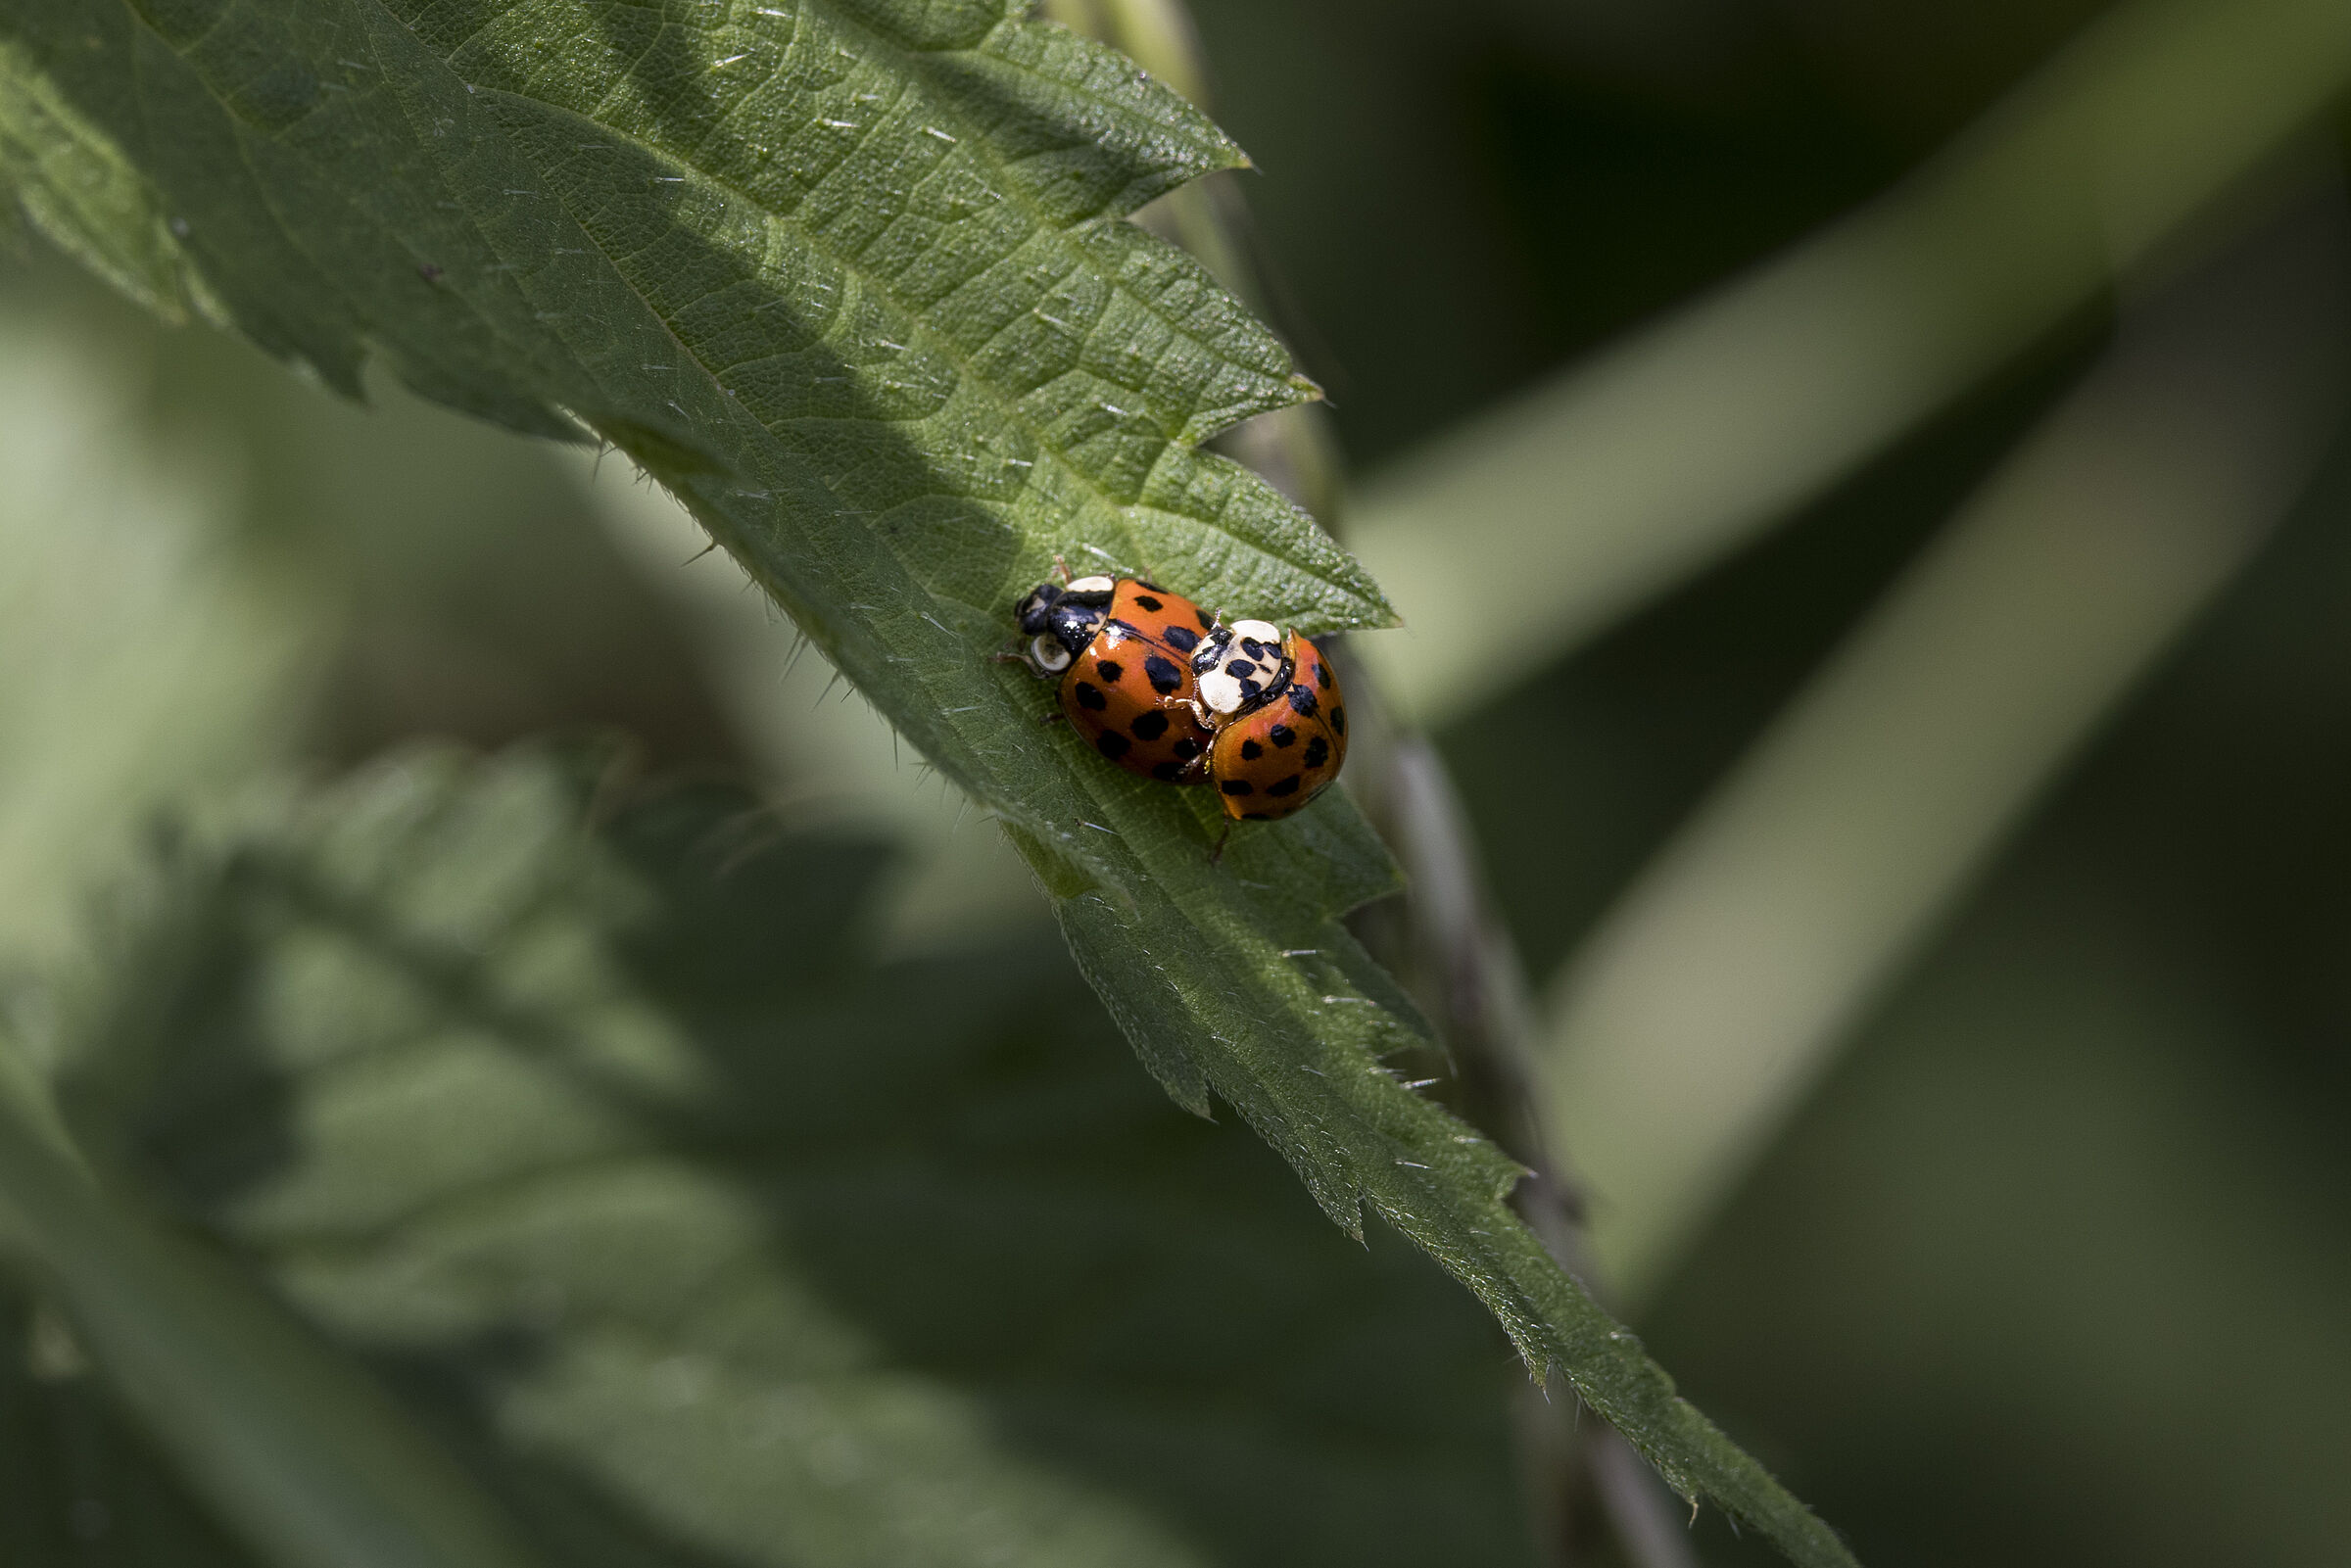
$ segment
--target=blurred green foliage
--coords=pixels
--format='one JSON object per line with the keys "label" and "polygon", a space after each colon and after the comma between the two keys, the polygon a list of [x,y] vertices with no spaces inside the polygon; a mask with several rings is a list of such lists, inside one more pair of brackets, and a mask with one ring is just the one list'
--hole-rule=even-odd
{"label": "blurred green foliage", "polygon": [[[1139,1071],[1046,933],[888,964],[865,956],[881,845],[829,832],[785,832],[734,790],[672,788],[624,804],[607,777],[603,828],[580,831],[600,769],[526,752],[480,764],[432,751],[382,761],[290,812],[272,806],[209,849],[172,851],[46,1041],[68,1125],[111,1180],[259,1269],[329,1336],[368,1359],[553,1563],[896,1564],[1524,1561],[1500,1395],[1514,1373],[1479,1310],[1391,1236],[1367,1255],[1330,1227],[1254,1139],[1183,1115]],[[56,1509],[61,1541],[82,1505],[30,1427],[83,1422],[120,1447],[66,1369],[18,1388],[14,1495]],[[134,1544],[175,1501],[142,1474],[92,1461],[87,1503],[120,1525],[122,1562],[178,1561]]]}

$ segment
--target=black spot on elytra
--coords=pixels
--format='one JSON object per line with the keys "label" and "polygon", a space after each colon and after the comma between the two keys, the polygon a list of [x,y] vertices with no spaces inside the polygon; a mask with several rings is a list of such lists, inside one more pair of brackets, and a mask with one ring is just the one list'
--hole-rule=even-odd
{"label": "black spot on elytra", "polygon": [[1107,758],[1116,760],[1131,748],[1128,737],[1113,731],[1105,731],[1096,737],[1096,749]]}
{"label": "black spot on elytra", "polygon": [[1343,736],[1346,732],[1346,717],[1343,705],[1332,709],[1329,719],[1330,726],[1335,733]]}
{"label": "black spot on elytra", "polygon": [[1294,685],[1287,690],[1287,698],[1293,710],[1303,716],[1312,716],[1317,712],[1319,704],[1315,692],[1305,686]]}
{"label": "black spot on elytra", "polygon": [[1152,777],[1161,781],[1174,783],[1179,780],[1185,770],[1185,766],[1182,762],[1168,761],[1155,765],[1151,771]]}
{"label": "black spot on elytra", "polygon": [[1187,762],[1199,756],[1202,748],[1199,742],[1185,736],[1176,741],[1173,749],[1177,757]]}
{"label": "black spot on elytra", "polygon": [[1272,820],[1275,814],[1271,813],[1244,813],[1242,820],[1259,821]]}
{"label": "black spot on elytra", "polygon": [[1089,683],[1080,681],[1076,684],[1074,690],[1078,704],[1088,711],[1099,712],[1107,706],[1107,700],[1103,692]]}
{"label": "black spot on elytra", "polygon": [[1318,686],[1327,688],[1330,683],[1327,668],[1319,660],[1314,667],[1314,679]]}
{"label": "black spot on elytra", "polygon": [[1136,718],[1129,727],[1130,733],[1138,739],[1146,742],[1156,740],[1166,734],[1170,726],[1170,721],[1164,713],[1153,709]]}
{"label": "black spot on elytra", "polygon": [[1196,608],[1195,614],[1201,628],[1205,632],[1214,630],[1215,625],[1214,619],[1206,609]]}
{"label": "black spot on elytra", "polygon": [[1160,612],[1164,607],[1163,601],[1148,594],[1138,594],[1133,601],[1139,607],[1149,612]]}
{"label": "black spot on elytra", "polygon": [[1269,736],[1275,746],[1286,748],[1295,743],[1297,736],[1295,731],[1284,725],[1274,725],[1269,733]]}
{"label": "black spot on elytra", "polygon": [[1223,794],[1231,796],[1244,796],[1254,793],[1253,785],[1248,781],[1234,780],[1221,782],[1220,788]]}
{"label": "black spot on elytra", "polygon": [[1153,689],[1163,696],[1174,693],[1182,684],[1183,672],[1177,664],[1158,654],[1146,655],[1144,663],[1144,672]]}
{"label": "black spot on elytra", "polygon": [[1199,637],[1189,629],[1178,626],[1171,626],[1164,630],[1167,642],[1181,652],[1189,653],[1198,645]]}
{"label": "black spot on elytra", "polygon": [[1330,748],[1326,738],[1320,736],[1315,736],[1302,755],[1302,765],[1309,769],[1316,769],[1321,767],[1329,756]]}
{"label": "black spot on elytra", "polygon": [[1115,685],[1123,680],[1123,666],[1115,661],[1101,660],[1097,662],[1097,671],[1105,682]]}
{"label": "black spot on elytra", "polygon": [[1243,740],[1239,749],[1241,757],[1246,760],[1254,760],[1263,755],[1264,749],[1260,743],[1253,738]]}
{"label": "black spot on elytra", "polygon": [[1268,786],[1267,794],[1274,796],[1286,796],[1296,793],[1302,783],[1302,775],[1293,775]]}

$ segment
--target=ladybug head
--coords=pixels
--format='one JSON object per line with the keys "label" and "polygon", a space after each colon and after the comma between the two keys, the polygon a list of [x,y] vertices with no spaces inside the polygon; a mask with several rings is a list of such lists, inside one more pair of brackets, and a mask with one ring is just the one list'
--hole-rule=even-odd
{"label": "ladybug head", "polygon": [[1033,637],[1048,632],[1050,625],[1050,612],[1062,595],[1062,589],[1050,583],[1040,583],[1019,605],[1015,613],[1018,626],[1024,634]]}
{"label": "ladybug head", "polygon": [[[1091,589],[1095,579],[1085,579],[1066,590],[1050,584],[1041,584],[1023,600],[1016,613],[1021,631],[1035,641],[1034,646],[1055,643],[1071,658],[1084,651],[1107,617],[1111,593],[1106,580],[1100,593]],[[1052,670],[1066,667],[1066,659],[1045,661]]]}

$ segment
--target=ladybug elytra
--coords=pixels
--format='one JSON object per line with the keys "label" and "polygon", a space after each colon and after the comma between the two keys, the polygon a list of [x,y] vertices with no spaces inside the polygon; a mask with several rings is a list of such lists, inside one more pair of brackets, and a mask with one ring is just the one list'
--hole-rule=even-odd
{"label": "ladybug elytra", "polygon": [[1176,784],[1213,784],[1228,819],[1271,821],[1304,807],[1336,777],[1346,752],[1346,714],[1326,657],[1303,636],[1255,619],[1222,624],[1187,598],[1137,580],[1096,576],[1033,589],[1015,613],[1029,643],[1020,657],[1041,677],[1058,678],[1061,712],[1094,750],[1128,771]]}
{"label": "ladybug elytra", "polygon": [[1300,634],[1292,632],[1280,650],[1287,677],[1218,726],[1208,769],[1227,817],[1242,820],[1268,820],[1286,816],[1304,806],[1337,776],[1346,754],[1346,714],[1335,679],[1324,655]]}
{"label": "ladybug elytra", "polygon": [[1105,757],[1130,772],[1171,783],[1200,783],[1213,734],[1201,716],[1190,656],[1216,623],[1189,600],[1142,582],[1089,576],[1061,588],[1042,584],[1024,600],[1018,613],[1021,630],[1031,638],[1026,659],[1040,675],[1058,676],[1061,710],[1076,732]]}

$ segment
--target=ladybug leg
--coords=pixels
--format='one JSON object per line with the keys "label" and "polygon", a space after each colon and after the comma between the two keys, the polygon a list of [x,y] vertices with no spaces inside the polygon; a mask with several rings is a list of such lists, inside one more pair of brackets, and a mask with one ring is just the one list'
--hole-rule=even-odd
{"label": "ladybug leg", "polygon": [[1065,722],[1065,715],[1059,711],[1055,710],[1044,715],[1037,721],[1040,727],[1046,727]]}
{"label": "ladybug leg", "polygon": [[1211,865],[1219,864],[1231,835],[1234,824],[1227,819],[1219,834],[1209,859]]}

